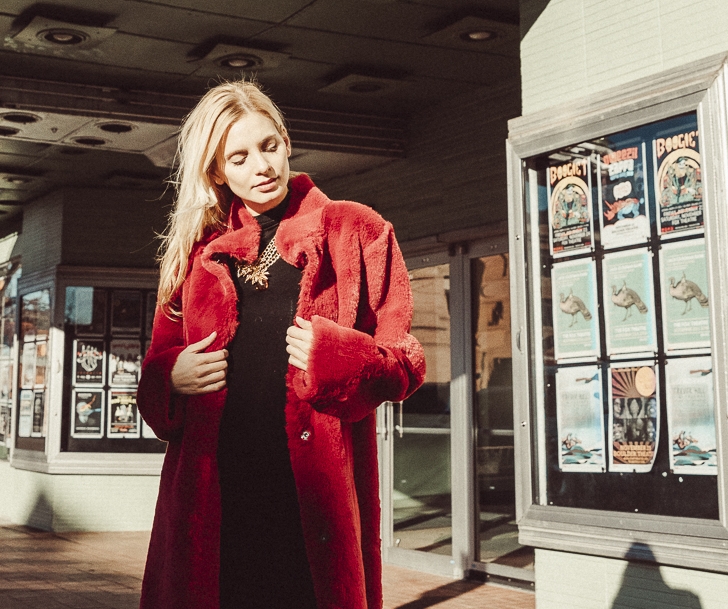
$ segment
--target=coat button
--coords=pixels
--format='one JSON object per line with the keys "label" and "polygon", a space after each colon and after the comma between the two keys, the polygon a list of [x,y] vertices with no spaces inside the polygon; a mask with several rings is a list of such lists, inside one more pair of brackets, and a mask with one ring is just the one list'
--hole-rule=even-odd
{"label": "coat button", "polygon": [[311,432],[307,430],[306,430],[300,435],[301,439],[305,441],[309,440],[310,436],[311,436]]}

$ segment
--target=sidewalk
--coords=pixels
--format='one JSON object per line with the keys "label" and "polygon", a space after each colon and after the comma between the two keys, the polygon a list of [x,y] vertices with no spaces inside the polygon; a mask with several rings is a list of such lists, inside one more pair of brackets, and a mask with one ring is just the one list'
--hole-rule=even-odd
{"label": "sidewalk", "polygon": [[[47,533],[19,526],[0,526],[0,609],[137,609],[143,567],[150,533]],[[460,582],[385,565],[384,578],[384,609],[476,609],[534,609],[535,601],[532,593],[474,582]]]}

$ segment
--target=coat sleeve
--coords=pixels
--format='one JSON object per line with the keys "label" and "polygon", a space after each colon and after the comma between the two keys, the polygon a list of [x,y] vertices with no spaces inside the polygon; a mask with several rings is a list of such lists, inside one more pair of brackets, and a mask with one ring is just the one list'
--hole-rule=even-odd
{"label": "coat sleeve", "polygon": [[359,421],[384,401],[401,401],[415,391],[424,380],[425,364],[423,349],[417,340],[409,333],[413,308],[409,277],[391,225],[386,222],[383,232],[363,249],[364,264],[362,298],[366,299],[360,306],[363,324],[372,328],[367,331],[343,327],[331,320],[313,315],[313,341],[306,373],[294,376],[294,389],[300,398],[310,403],[315,409],[348,421]]}
{"label": "coat sleeve", "polygon": [[137,401],[140,414],[160,439],[169,441],[179,435],[183,427],[186,397],[172,393],[170,378],[171,370],[184,347],[183,325],[181,317],[171,318],[157,305],[153,326],[151,345],[142,365],[142,371],[137,393]]}

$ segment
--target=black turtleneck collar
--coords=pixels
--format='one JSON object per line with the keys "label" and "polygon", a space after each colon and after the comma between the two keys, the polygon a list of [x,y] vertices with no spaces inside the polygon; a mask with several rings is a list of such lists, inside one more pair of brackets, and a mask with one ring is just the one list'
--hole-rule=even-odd
{"label": "black turtleneck collar", "polygon": [[290,189],[283,201],[273,208],[254,217],[261,228],[261,236],[259,250],[260,254],[262,251],[274,236],[277,230],[279,224],[286,212],[290,203],[291,193]]}

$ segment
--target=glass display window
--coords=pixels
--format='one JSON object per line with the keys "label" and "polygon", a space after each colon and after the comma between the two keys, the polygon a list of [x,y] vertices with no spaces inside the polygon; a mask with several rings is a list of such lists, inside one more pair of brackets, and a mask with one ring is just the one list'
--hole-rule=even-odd
{"label": "glass display window", "polygon": [[623,558],[634,539],[641,539],[645,560],[727,572],[728,457],[720,448],[728,437],[728,323],[723,319],[728,295],[728,257],[723,244],[728,224],[724,195],[728,186],[727,72],[722,59],[710,58],[585,99],[554,112],[516,119],[509,124],[510,233],[513,351],[516,476],[519,490],[518,512],[519,542],[533,546]]}
{"label": "glass display window", "polygon": [[156,300],[156,291],[147,289],[119,289],[108,287],[70,285],[65,288],[65,304],[64,329],[66,341],[64,407],[64,423],[62,433],[62,449],[71,452],[164,452],[165,446],[142,421],[136,403],[136,390],[141,373],[141,363],[149,341]]}

